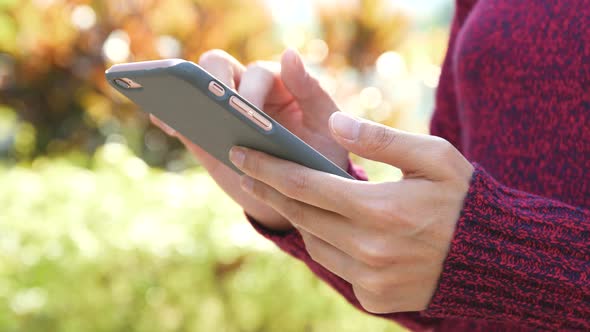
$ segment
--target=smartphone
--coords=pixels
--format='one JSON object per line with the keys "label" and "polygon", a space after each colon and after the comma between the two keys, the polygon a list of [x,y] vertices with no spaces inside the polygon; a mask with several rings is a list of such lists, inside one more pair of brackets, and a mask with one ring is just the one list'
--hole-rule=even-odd
{"label": "smartphone", "polygon": [[288,160],[313,169],[352,179],[353,177],[245,99],[195,63],[180,59],[161,60],[119,64],[113,66],[105,72],[107,81],[117,90],[138,105],[145,113],[151,113],[239,174],[242,172],[229,161],[229,150],[234,146],[242,146],[265,152],[282,159]]}

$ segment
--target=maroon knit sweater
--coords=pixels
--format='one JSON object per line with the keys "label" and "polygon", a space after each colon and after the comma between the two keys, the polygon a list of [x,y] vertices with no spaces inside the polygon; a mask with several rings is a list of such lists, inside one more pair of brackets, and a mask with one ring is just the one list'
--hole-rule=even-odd
{"label": "maroon knit sweater", "polygon": [[[590,0],[555,1],[545,0],[457,0],[450,42],[441,77],[431,132],[452,142],[475,165],[475,171],[437,289],[426,311],[383,315],[413,330],[468,331],[590,330],[590,173],[590,65]],[[257,230],[293,256],[304,261],[310,269],[357,307],[361,308],[349,284],[311,260],[297,231],[275,234],[252,221]],[[364,174],[353,166],[348,170],[361,180]]]}

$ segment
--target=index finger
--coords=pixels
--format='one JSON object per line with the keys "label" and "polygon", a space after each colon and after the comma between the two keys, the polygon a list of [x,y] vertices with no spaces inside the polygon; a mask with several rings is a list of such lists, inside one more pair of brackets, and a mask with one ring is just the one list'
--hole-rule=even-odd
{"label": "index finger", "polygon": [[215,49],[206,52],[202,54],[199,60],[199,65],[204,69],[229,87],[235,90],[237,86],[239,86],[242,75],[246,68],[235,58],[223,50]]}
{"label": "index finger", "polygon": [[294,49],[289,49],[283,53],[281,61],[281,77],[286,87],[294,97],[301,108],[304,112],[317,121],[311,121],[311,125],[315,127],[317,131],[323,132],[327,132],[328,129],[326,125],[331,114],[339,110],[335,102],[329,94],[321,85],[318,79],[313,76],[305,67],[299,54]]}
{"label": "index finger", "polygon": [[349,217],[358,216],[360,207],[356,198],[365,192],[370,183],[348,179],[335,175],[319,171],[288,161],[271,156],[265,153],[241,147],[235,147],[230,150],[230,160],[241,170],[249,176],[265,183],[290,198]]}
{"label": "index finger", "polygon": [[262,61],[258,61],[249,65],[242,74],[240,83],[238,89],[238,93],[244,98],[263,111],[267,97],[273,88],[276,82],[279,78],[279,69],[277,63]]}

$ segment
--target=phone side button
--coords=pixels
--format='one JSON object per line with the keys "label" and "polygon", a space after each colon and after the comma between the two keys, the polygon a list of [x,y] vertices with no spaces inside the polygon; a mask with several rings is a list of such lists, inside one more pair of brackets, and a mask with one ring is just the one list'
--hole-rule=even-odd
{"label": "phone side button", "polygon": [[272,123],[267,119],[254,110],[254,109],[238,98],[232,95],[229,100],[230,106],[242,114],[247,117],[254,123],[261,128],[266,131],[270,131],[272,128]]}
{"label": "phone side button", "polygon": [[254,119],[256,122],[256,124],[266,131],[270,131],[272,128],[272,123],[267,119],[258,113],[255,112],[253,115]]}
{"label": "phone side button", "polygon": [[211,81],[209,84],[208,88],[210,92],[219,97],[221,97],[225,94],[225,90],[221,85],[214,81]]}

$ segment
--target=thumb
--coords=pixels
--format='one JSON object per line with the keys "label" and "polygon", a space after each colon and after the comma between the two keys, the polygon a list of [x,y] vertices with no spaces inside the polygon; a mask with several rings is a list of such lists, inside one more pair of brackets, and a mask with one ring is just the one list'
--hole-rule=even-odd
{"label": "thumb", "polygon": [[319,128],[324,128],[331,114],[338,111],[338,107],[330,96],[321,86],[318,80],[307,71],[298,52],[293,49],[287,49],[284,53],[281,60],[281,79],[286,88],[295,99],[306,116],[313,116]]}
{"label": "thumb", "polygon": [[433,136],[409,133],[377,123],[357,118],[342,112],[336,112],[329,118],[330,129],[335,140],[345,148],[351,152],[365,158],[385,163],[401,169],[406,174],[422,174],[436,177],[441,174],[445,162],[436,156],[444,157],[441,153],[446,153],[446,144],[452,148],[451,144],[440,138]]}

